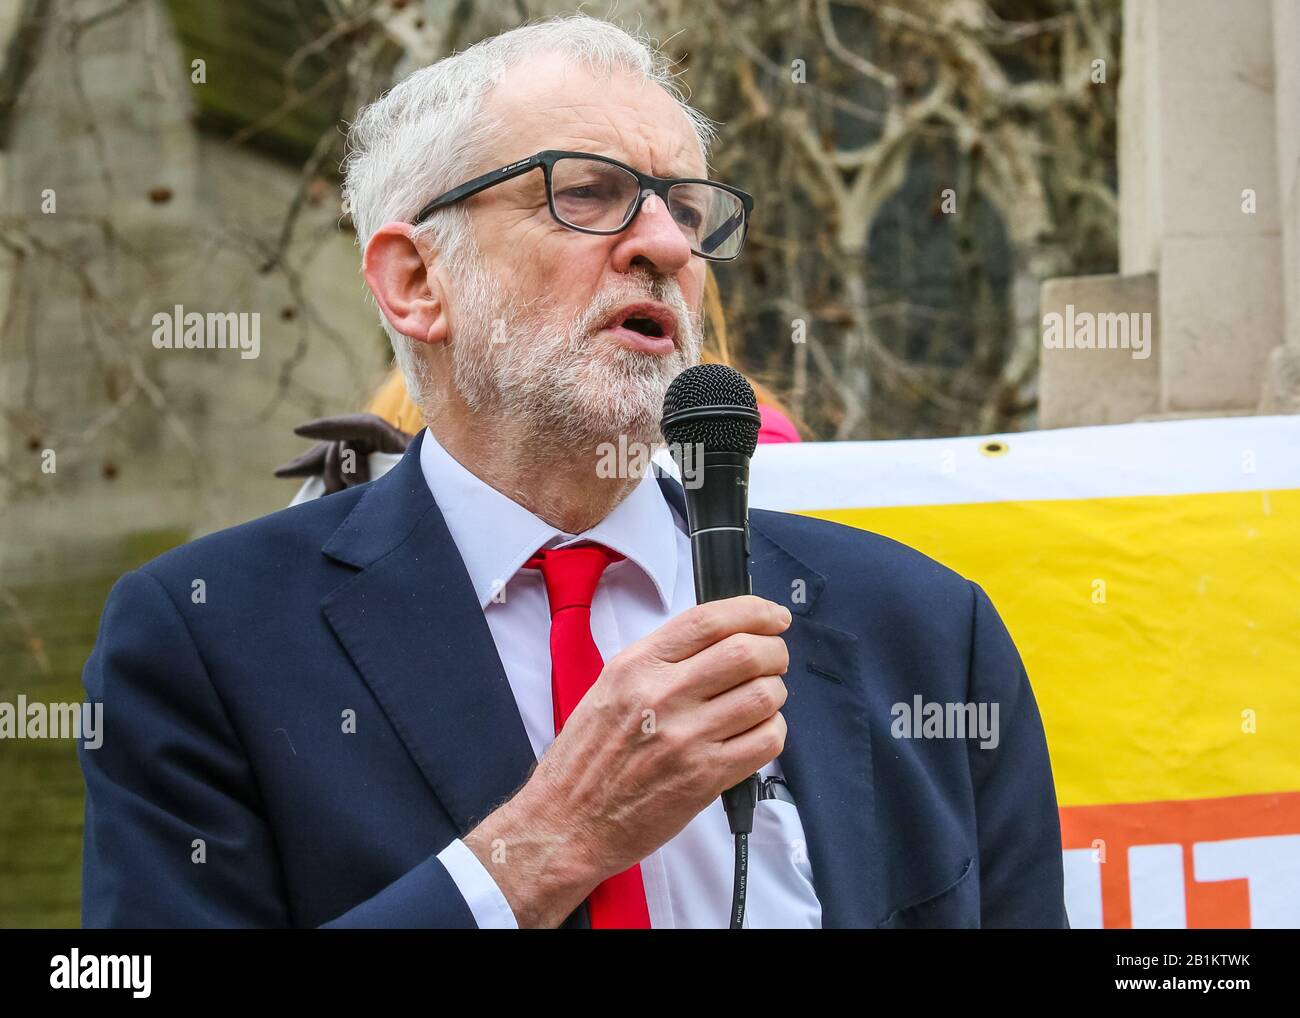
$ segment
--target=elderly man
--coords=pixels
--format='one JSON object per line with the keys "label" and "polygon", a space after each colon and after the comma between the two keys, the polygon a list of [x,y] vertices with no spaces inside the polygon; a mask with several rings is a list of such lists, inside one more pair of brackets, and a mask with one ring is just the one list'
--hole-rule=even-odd
{"label": "elderly man", "polygon": [[[753,199],[707,177],[710,124],[681,101],[659,55],[617,28],[582,16],[512,30],[412,75],[361,114],[353,128],[345,189],[364,252],[364,274],[426,427],[383,478],[191,543],[122,578],[111,593],[85,680],[89,700],[105,701],[104,746],[80,751],[87,787],[83,920],[96,925],[726,927],[731,900],[733,844],[718,794],[757,770],[765,781],[751,842],[747,926],[1063,926],[1062,857],[1053,785],[1040,718],[1016,650],[982,590],[923,556],[873,534],[760,510],[751,514],[754,595],[696,606],[681,488],[665,476],[609,476],[596,465],[608,443],[653,444],[666,385],[698,356],[704,263],[739,255]],[[914,700],[1000,707],[996,738],[894,739],[894,705]]]}

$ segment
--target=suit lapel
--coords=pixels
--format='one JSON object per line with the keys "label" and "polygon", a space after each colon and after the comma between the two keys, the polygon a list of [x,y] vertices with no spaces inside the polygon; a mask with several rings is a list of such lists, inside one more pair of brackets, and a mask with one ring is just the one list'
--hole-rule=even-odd
{"label": "suit lapel", "polygon": [[326,554],[362,570],[322,600],[324,614],[418,767],[463,834],[517,789],[536,760],[482,611],[458,551],[427,486],[419,461],[420,433],[398,465],[374,483],[323,549]]}
{"label": "suit lapel", "polygon": [[[794,619],[785,636],[791,662],[785,678],[789,696],[782,710],[788,726],[786,745],[779,761],[792,792],[807,841],[806,846],[822,911],[824,928],[874,926],[884,913],[880,855],[876,842],[871,739],[857,636],[818,621],[817,605],[826,578],[773,538],[767,511],[751,513],[751,572],[754,593],[790,608]],[[659,482],[666,496],[685,520],[685,495],[679,483],[661,473]]]}
{"label": "suit lapel", "polygon": [[[421,432],[395,467],[373,483],[322,550],[327,555],[361,570],[322,600],[324,615],[434,793],[449,813],[461,837],[524,784],[536,761],[523,722],[482,610],[461,557],[426,482],[420,462]],[[585,902],[564,923],[565,928],[589,926]]]}

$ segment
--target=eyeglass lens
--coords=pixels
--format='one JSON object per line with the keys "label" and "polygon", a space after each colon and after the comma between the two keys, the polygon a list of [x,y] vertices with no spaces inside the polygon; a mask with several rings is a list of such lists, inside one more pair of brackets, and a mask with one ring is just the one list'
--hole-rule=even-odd
{"label": "eyeglass lens", "polygon": [[[552,199],[555,212],[564,223],[580,229],[616,232],[627,224],[639,195],[639,183],[633,175],[620,167],[597,160],[562,158],[555,162],[551,175]],[[673,184],[668,193],[669,210],[694,252],[719,258],[735,257],[743,241],[744,205],[736,195],[711,184]]]}

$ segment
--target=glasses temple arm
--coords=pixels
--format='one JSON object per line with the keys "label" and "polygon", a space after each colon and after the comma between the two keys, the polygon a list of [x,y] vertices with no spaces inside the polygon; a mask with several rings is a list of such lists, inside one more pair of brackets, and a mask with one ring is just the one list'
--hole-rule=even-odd
{"label": "glasses temple arm", "polygon": [[730,235],[744,219],[743,205],[737,212],[706,237],[701,243],[701,250],[710,254],[726,237]]}
{"label": "glasses temple arm", "polygon": [[435,211],[476,194],[496,184],[520,175],[542,165],[540,159],[533,157],[496,169],[464,183],[446,192],[432,200],[422,208],[415,218],[414,223],[420,223]]}

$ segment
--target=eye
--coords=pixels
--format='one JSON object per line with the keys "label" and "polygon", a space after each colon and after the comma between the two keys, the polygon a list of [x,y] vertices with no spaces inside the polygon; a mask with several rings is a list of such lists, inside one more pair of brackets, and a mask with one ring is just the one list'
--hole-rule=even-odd
{"label": "eye", "polygon": [[596,201],[610,201],[620,197],[620,181],[606,174],[594,174],[585,180],[581,179],[565,181],[556,188],[555,195],[563,199],[583,202]]}
{"label": "eye", "polygon": [[674,202],[672,212],[676,221],[681,225],[694,230],[700,227],[703,217],[699,211],[679,202]]}
{"label": "eye", "polygon": [[569,187],[558,192],[559,196],[568,200],[590,201],[601,197],[598,191],[599,185],[589,184]]}

